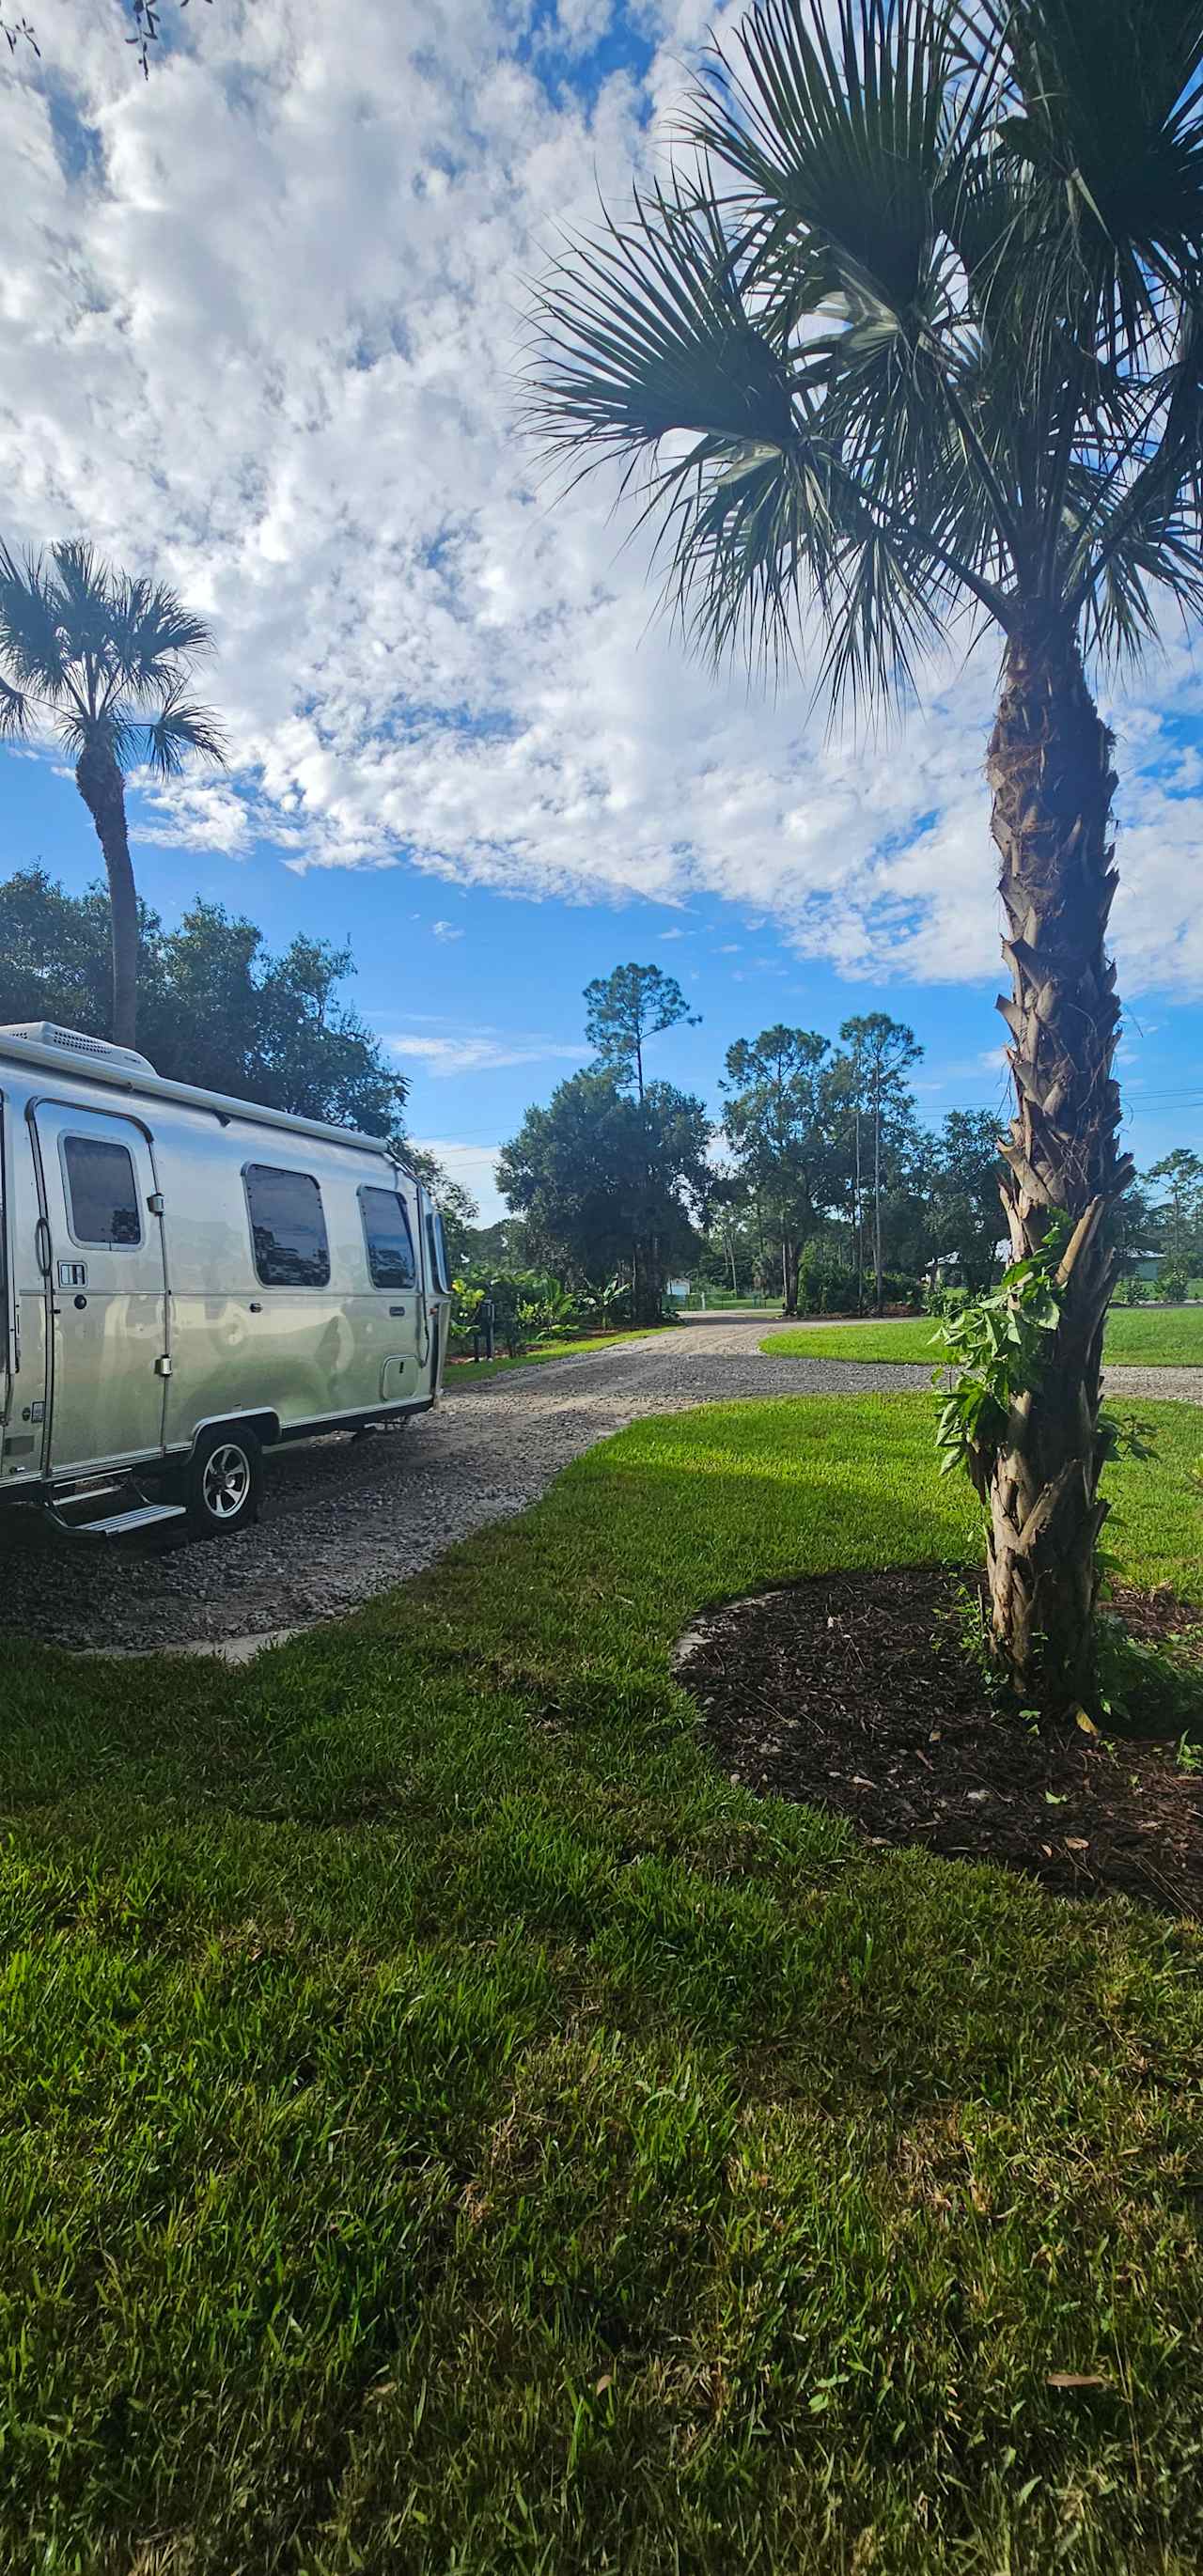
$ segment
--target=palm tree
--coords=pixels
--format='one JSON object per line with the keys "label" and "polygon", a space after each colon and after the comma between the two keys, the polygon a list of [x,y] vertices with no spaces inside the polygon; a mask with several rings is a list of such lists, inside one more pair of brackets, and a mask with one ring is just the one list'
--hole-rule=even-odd
{"label": "palm tree", "polygon": [[176,775],[192,753],[222,763],[225,753],[216,718],[187,696],[193,662],[212,645],[208,630],[165,585],[115,572],[86,543],[70,540],[20,562],[0,544],[0,669],[0,737],[16,738],[47,722],[75,766],[76,783],[90,813],[104,854],[110,898],[113,977],[112,1036],[123,1045],[136,1041],[138,910],[126,825],[124,778],[129,768],[144,761],[162,779]]}
{"label": "palm tree", "polygon": [[922,659],[964,618],[1000,631],[1001,683],[988,757],[1011,990],[1001,1002],[1016,1093],[1003,1202],[1017,1259],[1065,1236],[1053,1363],[1004,1415],[986,1416],[970,1465],[988,1509],[994,1636],[1025,1691],[1062,1710],[1090,1689],[1105,1430],[1099,1415],[1101,1333],[1114,1273],[1114,1212],[1132,1169],[1117,1149],[1119,1008],[1105,941],[1116,875],[1109,835],[1113,743],[1094,706],[1086,665],[1124,662],[1154,638],[1160,605],[1203,606],[1203,0],[763,0],[695,84],[685,156],[625,216],[570,244],[536,299],[530,423],[576,473],[615,456],[656,527],[670,595],[690,639],[716,655],[741,647],[769,666],[816,659],[819,687],[833,705],[905,698]]}

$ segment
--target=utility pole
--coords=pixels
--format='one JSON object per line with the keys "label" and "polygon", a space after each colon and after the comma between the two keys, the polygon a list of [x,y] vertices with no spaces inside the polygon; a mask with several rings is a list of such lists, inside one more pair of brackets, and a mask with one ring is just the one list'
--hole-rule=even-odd
{"label": "utility pole", "polygon": [[879,1317],[883,1310],[883,1286],[881,1220],[881,1069],[879,1064],[876,1073],[874,1092],[874,1240],[875,1312]]}
{"label": "utility pole", "polygon": [[863,1222],[860,1095],[860,1058],[858,1049],[854,1059],[855,1109],[855,1178],[854,1189],[857,1295],[857,1313],[863,1315]]}

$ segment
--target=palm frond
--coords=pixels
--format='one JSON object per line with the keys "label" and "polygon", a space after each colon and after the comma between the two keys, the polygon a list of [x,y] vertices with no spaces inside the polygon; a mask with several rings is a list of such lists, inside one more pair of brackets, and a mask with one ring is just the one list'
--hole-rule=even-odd
{"label": "palm frond", "polygon": [[1167,313],[1188,281],[1197,280],[1203,244],[1203,141],[1198,118],[1198,87],[1203,68],[1203,5],[1194,0],[1054,0],[987,0],[996,13],[1006,9],[1007,35],[1019,99],[1016,112],[999,121],[999,139],[1023,167],[1034,197],[1043,207],[1050,244],[1060,237],[1055,269],[1072,257],[1089,280],[1106,351],[1114,361],[1138,362],[1160,340]]}
{"label": "palm frond", "polygon": [[[1100,466],[1079,465],[1079,526],[1067,560],[1066,586],[1072,611],[1086,610],[1099,644],[1112,635],[1124,656],[1132,654],[1136,631],[1116,615],[1116,601],[1136,598],[1146,584],[1160,585],[1193,607],[1203,569],[1203,311],[1188,316],[1174,365],[1145,388],[1145,410],[1138,425],[1146,434]],[[1139,632],[1153,631],[1146,621]]]}
{"label": "palm frond", "polygon": [[0,545],[0,658],[22,690],[57,704],[70,693],[70,656],[61,627],[57,589],[42,555],[30,555],[20,561],[7,547]]}
{"label": "palm frond", "polygon": [[204,621],[186,608],[175,591],[165,584],[154,584],[144,578],[126,576],[115,587],[109,624],[109,651],[114,683],[139,697],[156,693],[194,659],[212,650],[212,634]]}
{"label": "palm frond", "polygon": [[736,176],[768,261],[778,260],[787,247],[826,264],[831,288],[904,329],[928,300],[934,242],[931,201],[950,160],[964,149],[963,116],[948,114],[953,69],[951,24],[945,0],[838,0],[834,11],[800,8],[794,0],[767,0],[747,13],[728,50],[714,47],[707,66],[705,91],[686,129],[699,149]]}
{"label": "palm frond", "polygon": [[934,648],[946,641],[951,613],[958,603],[957,586],[934,571],[929,553],[877,529],[849,552],[836,612],[827,620],[827,647],[816,694],[826,694],[834,718],[845,704],[880,706],[918,693],[921,665]]}
{"label": "palm frond", "polygon": [[669,561],[666,589],[690,643],[717,664],[738,651],[754,665],[774,674],[793,659],[799,610],[809,592],[827,603],[836,574],[840,527],[834,507],[833,459],[801,437],[784,450],[751,443],[741,448],[707,440],[653,483],[649,504],[663,512],[662,542]]}
{"label": "palm frond", "polygon": [[575,239],[555,279],[536,295],[534,319],[539,351],[526,407],[527,424],[548,450],[579,448],[591,455],[595,442],[629,453],[653,449],[674,430],[744,442],[788,444],[793,430],[789,376],[782,352],[758,326],[743,300],[739,270],[715,209],[692,201],[681,187],[635,195],[632,217],[622,228],[606,216],[597,237]]}
{"label": "palm frond", "polygon": [[27,695],[0,679],[0,739],[19,738],[28,733],[30,721],[30,709]]}
{"label": "palm frond", "polygon": [[89,696],[93,696],[103,671],[114,606],[114,582],[112,572],[88,541],[70,540],[55,543],[49,551],[54,573],[47,584],[66,661],[84,666],[90,676]]}
{"label": "palm frond", "polygon": [[709,63],[684,131],[690,157],[595,239],[573,242],[537,301],[529,424],[580,475],[610,456],[659,534],[671,603],[697,647],[779,667],[817,614],[823,687],[874,699],[913,682],[919,660],[969,602],[1009,629],[1033,606],[1081,624],[1094,649],[1113,658],[1140,650],[1166,592],[1194,614],[1203,570],[1203,0],[760,0]]}
{"label": "palm frond", "polygon": [[54,728],[66,756],[77,762],[85,753],[106,752],[123,772],[139,757],[140,733],[137,723],[120,707],[97,714],[86,705],[67,701],[58,711]]}
{"label": "palm frond", "polygon": [[179,775],[189,756],[199,756],[220,766],[226,763],[226,742],[215,712],[184,698],[181,684],[170,688],[155,719],[141,726],[146,762],[156,775],[163,778]]}

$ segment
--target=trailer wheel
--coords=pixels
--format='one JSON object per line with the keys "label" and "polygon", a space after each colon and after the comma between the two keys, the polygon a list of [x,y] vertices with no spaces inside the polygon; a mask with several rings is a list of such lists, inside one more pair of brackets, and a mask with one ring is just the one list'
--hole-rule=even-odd
{"label": "trailer wheel", "polygon": [[197,1534],[216,1537],[233,1534],[258,1518],[262,1481],[262,1452],[255,1434],[240,1424],[209,1430],[198,1439],[188,1467],[185,1499],[191,1523]]}

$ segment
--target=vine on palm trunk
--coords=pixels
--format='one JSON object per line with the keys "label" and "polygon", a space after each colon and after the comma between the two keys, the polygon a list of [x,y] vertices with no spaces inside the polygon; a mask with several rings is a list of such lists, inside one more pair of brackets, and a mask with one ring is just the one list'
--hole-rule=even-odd
{"label": "vine on palm trunk", "polygon": [[[942,1475],[962,1466],[982,1498],[987,1499],[996,1459],[1015,1405],[1036,1392],[1051,1357],[1063,1307],[1057,1269],[1072,1230],[1065,1212],[1055,1213],[1039,1251],[1009,1266],[995,1290],[964,1303],[941,1323],[932,1340],[946,1355],[933,1369],[933,1383],[945,1396],[937,1428],[936,1443],[944,1452]],[[956,1373],[950,1391],[948,1370]]]}

